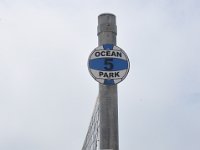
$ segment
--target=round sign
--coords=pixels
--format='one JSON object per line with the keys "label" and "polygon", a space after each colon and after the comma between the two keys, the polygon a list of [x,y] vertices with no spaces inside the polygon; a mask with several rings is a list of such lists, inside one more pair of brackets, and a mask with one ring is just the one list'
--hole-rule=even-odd
{"label": "round sign", "polygon": [[88,61],[88,65],[89,71],[93,78],[100,83],[106,85],[114,85],[122,81],[127,75],[128,74],[130,65],[129,60],[125,52],[120,48],[111,44],[105,44],[94,49],[90,55]]}

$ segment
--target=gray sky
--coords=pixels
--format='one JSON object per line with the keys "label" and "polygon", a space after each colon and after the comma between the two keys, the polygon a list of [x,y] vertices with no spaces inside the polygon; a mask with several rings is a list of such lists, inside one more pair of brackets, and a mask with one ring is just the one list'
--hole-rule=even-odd
{"label": "gray sky", "polygon": [[65,0],[28,0],[0,0],[0,150],[80,150],[84,141],[95,101],[98,94],[98,84],[89,74],[87,67],[87,60],[90,53],[97,45],[97,17],[100,13],[109,12],[113,13],[117,16],[118,36],[118,45],[126,51],[131,62],[131,71],[125,80],[119,84],[119,119],[120,149],[129,150],[200,150],[200,144],[200,58],[200,41],[200,2],[196,0],[102,0],[75,0],[71,1]]}

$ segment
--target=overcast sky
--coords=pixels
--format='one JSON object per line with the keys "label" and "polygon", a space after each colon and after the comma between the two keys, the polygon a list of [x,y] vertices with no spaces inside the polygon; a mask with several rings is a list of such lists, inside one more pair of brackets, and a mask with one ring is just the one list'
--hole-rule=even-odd
{"label": "overcast sky", "polygon": [[120,150],[200,150],[200,144],[200,40],[200,0],[94,0],[55,0],[0,0],[0,150],[80,150],[84,141],[92,112],[98,92],[98,84],[90,75],[87,68],[87,60],[90,53],[97,45],[97,18],[99,14],[106,12],[114,13],[117,18],[118,35],[117,40],[117,45],[125,50],[129,57],[131,64],[130,72],[126,79],[118,85],[119,97],[119,116]]}

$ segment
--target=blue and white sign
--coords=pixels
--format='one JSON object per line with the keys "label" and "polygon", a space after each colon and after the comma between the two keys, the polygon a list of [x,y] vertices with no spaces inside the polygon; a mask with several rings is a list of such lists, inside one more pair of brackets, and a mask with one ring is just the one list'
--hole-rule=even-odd
{"label": "blue and white sign", "polygon": [[114,85],[122,81],[127,75],[128,74],[130,65],[128,57],[124,51],[120,48],[111,44],[105,44],[94,49],[90,55],[88,61],[88,65],[89,71],[93,78],[100,83],[106,85]]}

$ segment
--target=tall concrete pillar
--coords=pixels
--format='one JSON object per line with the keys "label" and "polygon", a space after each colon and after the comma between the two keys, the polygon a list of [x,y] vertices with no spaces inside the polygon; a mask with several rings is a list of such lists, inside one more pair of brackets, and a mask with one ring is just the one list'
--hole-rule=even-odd
{"label": "tall concrete pillar", "polygon": [[[110,86],[99,84],[99,99],[100,119],[100,149],[102,150],[106,149],[113,150],[119,150],[118,126],[118,102],[117,85],[112,85]],[[107,13],[98,16],[98,42],[99,46],[103,45],[104,44],[111,44],[116,45],[116,36],[117,34],[116,19],[115,15]]]}

